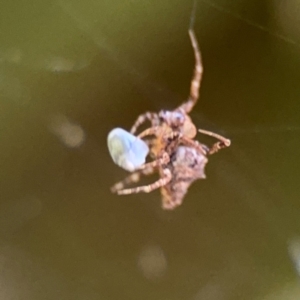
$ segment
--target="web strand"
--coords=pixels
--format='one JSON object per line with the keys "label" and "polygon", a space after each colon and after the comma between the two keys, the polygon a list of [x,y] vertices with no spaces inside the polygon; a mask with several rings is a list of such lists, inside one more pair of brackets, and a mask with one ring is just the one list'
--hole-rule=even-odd
{"label": "web strand", "polygon": [[[232,11],[228,9],[213,2],[205,0],[201,0],[202,2],[219,11],[227,14],[247,24],[265,32],[285,42],[297,47],[298,48],[300,48],[300,44],[298,43],[294,40],[286,36],[271,30],[266,27],[259,24],[250,19],[246,18],[240,14]],[[193,20],[194,22],[194,15],[195,13],[193,8],[191,19],[191,24]],[[194,2],[194,9],[196,4],[195,5],[196,0]]]}
{"label": "web strand", "polygon": [[197,0],[194,0],[193,3],[193,4],[190,20],[189,29],[193,29],[194,27],[196,15],[197,4]]}

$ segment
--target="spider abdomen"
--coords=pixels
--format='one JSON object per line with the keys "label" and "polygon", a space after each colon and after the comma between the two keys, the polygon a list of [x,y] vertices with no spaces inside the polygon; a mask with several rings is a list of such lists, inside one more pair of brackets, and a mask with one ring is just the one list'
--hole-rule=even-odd
{"label": "spider abdomen", "polygon": [[169,210],[173,209],[181,204],[186,193],[191,184],[195,181],[199,179],[206,179],[205,171],[205,167],[208,160],[207,157],[200,153],[194,148],[189,147],[185,146],[179,146],[175,152],[172,156],[168,166],[172,174],[172,179],[168,184],[161,188],[162,200],[162,208]]}

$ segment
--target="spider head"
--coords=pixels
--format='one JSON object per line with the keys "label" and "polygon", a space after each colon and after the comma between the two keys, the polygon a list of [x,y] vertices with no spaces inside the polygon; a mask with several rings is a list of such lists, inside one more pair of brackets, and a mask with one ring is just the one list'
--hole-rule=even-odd
{"label": "spider head", "polygon": [[197,132],[196,128],[191,119],[187,114],[178,109],[178,110],[173,111],[169,111],[163,110],[159,112],[159,118],[169,126],[174,129],[179,128],[180,130],[186,137],[193,138],[196,136]]}
{"label": "spider head", "polygon": [[159,112],[159,117],[170,126],[173,127],[178,127],[183,125],[185,120],[185,116],[182,112],[178,111],[169,111],[163,110]]}

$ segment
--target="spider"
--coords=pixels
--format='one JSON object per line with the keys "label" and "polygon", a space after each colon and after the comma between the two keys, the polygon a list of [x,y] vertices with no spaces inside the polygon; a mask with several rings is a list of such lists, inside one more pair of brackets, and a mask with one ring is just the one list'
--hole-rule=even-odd
{"label": "spider", "polygon": [[[137,132],[138,127],[148,120],[152,126],[140,133],[137,137],[139,139],[144,139],[149,146],[151,156],[153,161],[136,165],[135,171],[122,181],[114,185],[111,190],[119,195],[121,195],[144,192],[148,193],[156,189],[161,188],[162,200],[162,207],[165,209],[173,209],[182,203],[184,197],[189,187],[195,180],[206,177],[204,172],[205,166],[208,160],[207,156],[215,153],[221,149],[230,146],[230,140],[222,136],[212,132],[200,129],[198,131],[203,134],[211,136],[219,140],[210,148],[194,139],[197,133],[196,127],[193,123],[189,115],[199,98],[199,92],[203,71],[201,55],[196,37],[193,29],[189,29],[189,35],[194,52],[195,60],[194,74],[191,82],[189,99],[174,110],[170,111],[163,110],[158,113],[152,112],[147,112],[139,116],[129,132],[133,135]],[[124,189],[125,185],[139,181],[141,175],[150,175],[156,171],[159,171],[160,179],[153,183],[148,185]],[[153,138],[146,140],[145,138],[149,136]]]}

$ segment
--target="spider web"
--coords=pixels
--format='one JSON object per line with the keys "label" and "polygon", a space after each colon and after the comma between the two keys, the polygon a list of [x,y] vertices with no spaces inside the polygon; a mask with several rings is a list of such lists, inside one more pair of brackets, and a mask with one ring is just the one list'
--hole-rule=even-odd
{"label": "spider web", "polygon": [[[259,161],[243,148],[235,145],[231,155],[221,157],[221,168],[215,168],[214,174],[217,180],[216,185],[226,193],[235,196],[246,204],[267,226],[275,235],[279,236],[280,240],[285,241],[286,231],[294,231],[281,221],[282,217],[282,209],[274,208],[271,202],[263,200],[267,198],[279,203],[284,194],[280,185],[271,178],[262,169]],[[97,47],[126,74],[134,86],[147,98],[152,102],[155,100],[154,105],[158,110],[164,108],[171,103],[167,99],[171,99],[174,104],[174,108],[185,100],[153,80],[145,70],[138,69],[128,60],[124,54],[120,54],[112,44],[101,34],[96,36],[92,34],[91,35],[93,24],[87,20],[82,18],[72,7],[65,2],[59,2],[59,4],[66,14],[72,19],[83,33],[90,38]],[[273,134],[299,131],[300,127],[296,125],[284,125],[280,126],[257,126],[253,128],[223,128],[222,133],[227,133],[236,135],[253,134]],[[204,123],[206,128],[213,131],[221,131],[217,124],[205,117],[201,112],[193,113],[193,118],[197,124]],[[294,42],[277,34],[275,34],[258,25],[228,11],[229,14],[278,38],[284,41],[297,46]],[[227,10],[215,4],[215,8],[223,12]],[[289,216],[288,208],[285,208],[284,215]],[[212,2],[202,1],[209,5],[214,6]],[[161,213],[160,209],[156,210],[159,218]],[[151,208],[149,202],[144,203]],[[137,197],[144,198],[138,195]]]}
{"label": "spider web", "polygon": [[[97,47],[102,52],[104,52],[108,59],[115,63],[127,77],[131,83],[145,98],[150,100],[154,109],[158,111],[162,109],[173,109],[186,100],[174,92],[154,80],[145,69],[138,68],[127,58],[125,54],[121,54],[105,36],[102,32],[95,34],[93,30],[94,25],[93,22],[86,18],[75,9],[70,3],[58,0],[57,4],[74,22],[80,31],[82,31]],[[222,131],[216,123],[205,117],[203,113],[198,112],[192,112],[193,118],[199,126],[204,125],[208,130],[219,131],[223,134],[232,134],[236,135],[265,133],[264,134],[274,133],[296,132],[300,130],[300,126],[291,124],[285,124],[278,126],[257,126],[254,128],[235,128],[222,126]],[[215,2],[204,0],[194,0],[191,15],[189,27],[194,27],[197,10],[197,2],[201,1],[212,8],[229,15],[247,24],[265,32],[281,40],[299,48],[299,44],[293,39],[275,32],[222,5],[220,5]]]}

